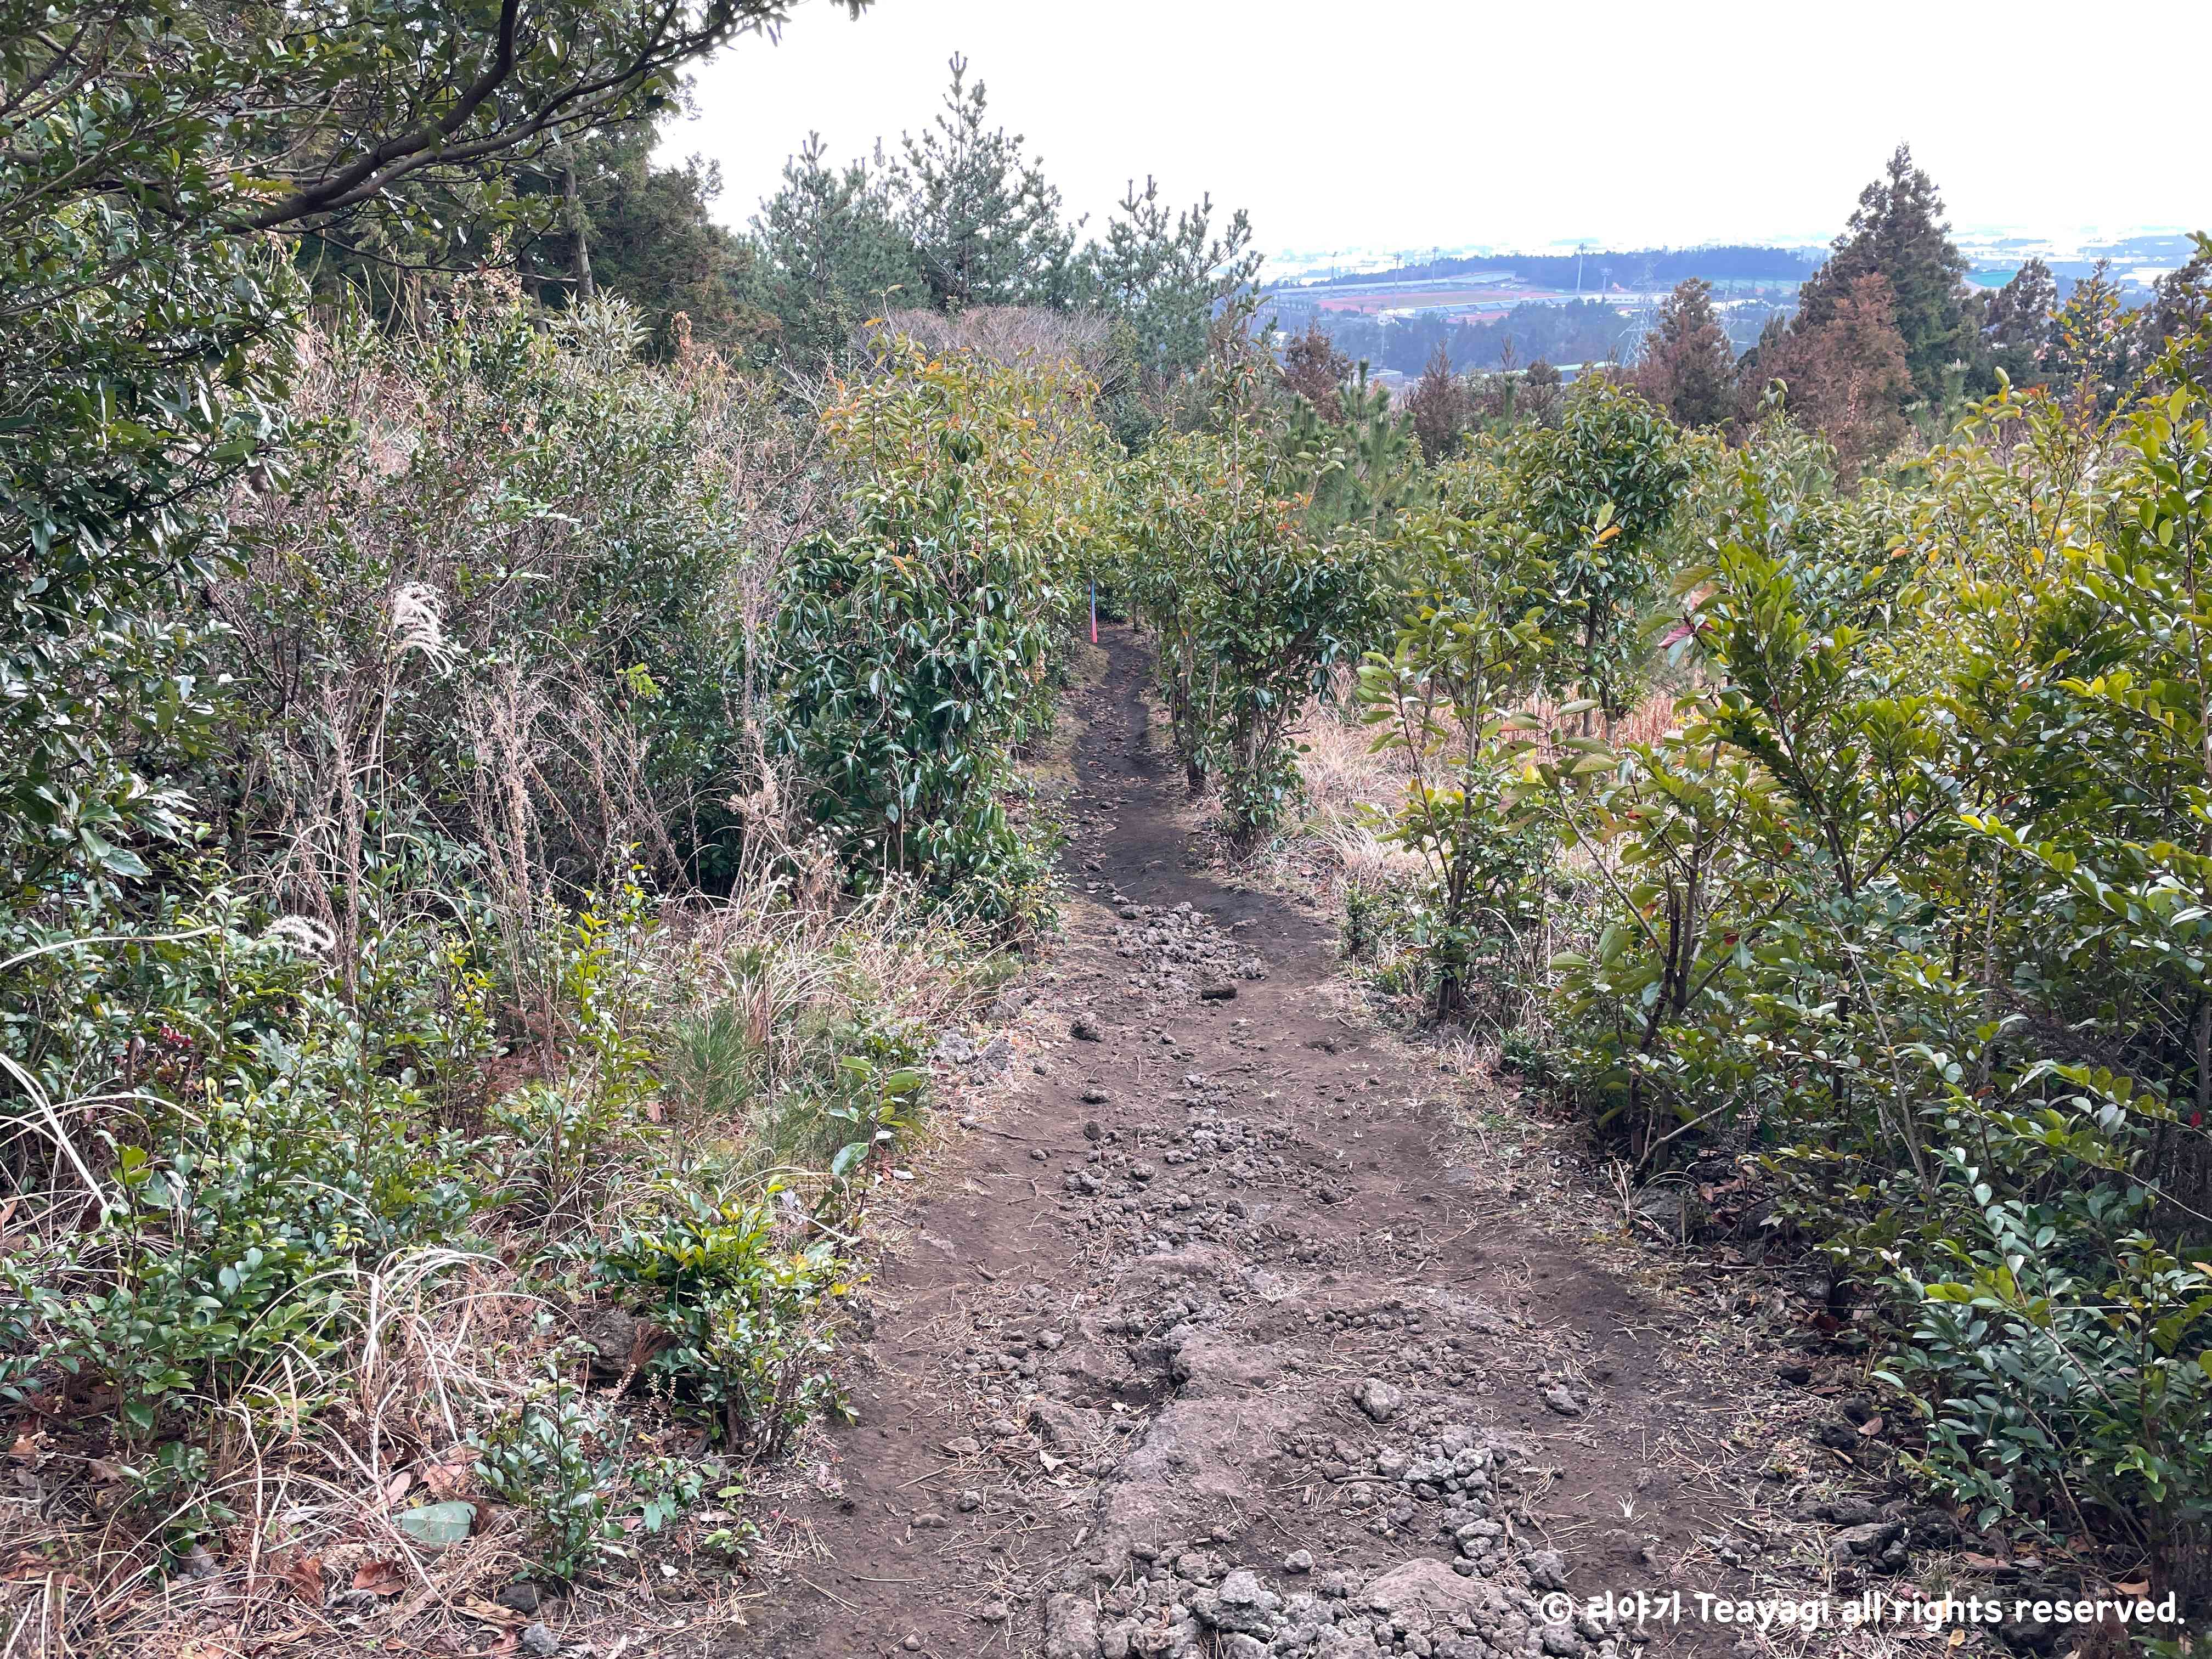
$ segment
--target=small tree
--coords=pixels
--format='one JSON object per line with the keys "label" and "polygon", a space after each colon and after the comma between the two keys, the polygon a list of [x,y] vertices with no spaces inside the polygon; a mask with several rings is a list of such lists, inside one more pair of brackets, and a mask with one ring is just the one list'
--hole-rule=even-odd
{"label": "small tree", "polygon": [[1292,338],[1285,349],[1280,372],[1284,386],[1291,392],[1304,398],[1324,414],[1335,409],[1339,389],[1353,369],[1351,359],[1336,349],[1332,339],[1316,319],[1310,323],[1304,332]]}
{"label": "small tree", "polygon": [[2045,362],[2054,336],[2053,318],[2058,306],[2056,280],[2045,262],[2033,257],[1987,302],[1982,313],[1982,334],[1997,364],[2015,386],[2035,384],[2043,377]]}
{"label": "small tree", "polygon": [[1210,197],[1176,214],[1161,200],[1157,181],[1149,178],[1141,193],[1131,183],[1101,241],[1086,249],[1082,273],[1085,301],[1127,325],[1132,354],[1140,372],[1158,377],[1200,368],[1209,347],[1218,307],[1248,292],[1260,268],[1261,256],[1249,249],[1252,234],[1248,214],[1239,209],[1217,230]]}
{"label": "small tree", "polygon": [[1713,311],[1711,284],[1692,277],[1678,285],[1662,305],[1658,327],[1645,336],[1643,356],[1633,378],[1638,391],[1683,426],[1714,426],[1727,421],[1734,410],[1735,362],[1730,344]]}
{"label": "small tree", "polygon": [[793,356],[842,355],[853,345],[855,331],[866,318],[926,299],[929,293],[912,242],[898,222],[898,210],[884,167],[856,160],[841,169],[829,165],[818,135],[813,135],[785,165],[781,189],[763,204],[751,226],[763,267],[763,303],[780,320],[784,349]]}
{"label": "small tree", "polygon": [[951,81],[942,111],[924,134],[902,137],[904,160],[893,181],[903,202],[902,218],[938,307],[954,312],[972,306],[1048,302],[1066,298],[1075,231],[1061,220],[1060,192],[1046,180],[1039,162],[1024,154],[1023,136],[987,127],[985,86],[966,87],[967,60],[956,54],[951,60]]}
{"label": "small tree", "polygon": [[1454,453],[1466,432],[1470,416],[1470,401],[1465,384],[1453,371],[1448,347],[1441,341],[1435,347],[1419,380],[1406,399],[1406,409],[1425,459],[1432,466]]}
{"label": "small tree", "polygon": [[[1643,398],[1603,377],[1588,377],[1572,387],[1557,427],[1530,428],[1515,441],[1509,456],[1517,510],[1554,566],[1546,601],[1547,630],[1555,638],[1560,678],[1581,687],[1610,718],[1632,707],[1639,684],[1638,626],[1657,592],[1660,538],[1688,474],[1675,428]],[[1615,532],[1601,542],[1593,534],[1601,522]]]}
{"label": "small tree", "polygon": [[1899,408],[1911,385],[1905,342],[1894,325],[1888,284],[1880,275],[1868,274],[1829,307],[1826,320],[1808,328],[1793,327],[1760,354],[1759,374],[1784,383],[1788,411],[1801,422],[1822,433],[1834,447],[1839,474],[1847,482],[1894,448],[1910,429]]}
{"label": "small tree", "polygon": [[1217,410],[1217,429],[1180,435],[1155,445],[1137,464],[1127,495],[1127,592],[1161,638],[1158,668],[1177,736],[1194,779],[1219,779],[1230,842],[1242,852],[1280,820],[1299,788],[1291,730],[1309,697],[1319,692],[1371,611],[1370,544],[1356,535],[1326,539],[1307,526],[1307,498],[1284,494],[1276,480],[1279,444],[1261,416],[1260,366],[1248,358],[1224,371]]}
{"label": "small tree", "polygon": [[971,352],[933,358],[911,340],[889,342],[887,373],[856,389],[823,422],[847,475],[858,524],[849,534],[819,536],[799,549],[780,628],[789,742],[813,785],[812,814],[841,839],[848,870],[862,884],[894,872],[912,872],[986,920],[1022,921],[1036,901],[1048,849],[1008,816],[1013,747],[1050,716],[1050,652],[1073,595],[1073,579],[1095,535],[1103,431],[1082,415],[1055,420],[1049,411],[1084,406],[1093,389],[1074,374],[1043,364],[1010,368]]}
{"label": "small tree", "polygon": [[1406,793],[1384,834],[1422,859],[1427,879],[1415,917],[1416,934],[1435,975],[1435,1015],[1443,1019],[1470,1012],[1474,985],[1487,972],[1497,998],[1533,988],[1548,837],[1513,804],[1514,774],[1528,744],[1518,733],[1536,723],[1505,706],[1533,688],[1546,653],[1540,599],[1548,571],[1528,532],[1504,510],[1502,483],[1491,467],[1468,465],[1446,482],[1440,503],[1400,517],[1392,550],[1420,576],[1389,650],[1368,653],[1358,676],[1362,721],[1376,731],[1375,749],[1402,750],[1409,770]]}

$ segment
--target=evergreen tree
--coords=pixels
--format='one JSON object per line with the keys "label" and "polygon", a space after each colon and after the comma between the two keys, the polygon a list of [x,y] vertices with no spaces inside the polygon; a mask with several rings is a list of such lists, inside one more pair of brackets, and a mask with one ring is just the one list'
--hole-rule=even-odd
{"label": "evergreen tree", "polygon": [[1806,327],[1802,321],[1771,343],[1762,341],[1759,372],[1766,381],[1781,380],[1786,388],[1786,409],[1793,418],[1823,433],[1835,450],[1838,471],[1846,483],[1895,447],[1909,429],[1900,408],[1911,387],[1905,343],[1895,323],[1893,301],[1884,277],[1868,271],[1845,293],[1834,296],[1822,320]]}
{"label": "evergreen tree", "polygon": [[1712,307],[1711,284],[1694,277],[1679,283],[1662,306],[1658,328],[1646,335],[1642,359],[1633,377],[1638,390],[1684,426],[1711,426],[1725,422],[1734,410],[1735,370],[1734,352]]}
{"label": "evergreen tree", "polygon": [[2100,415],[2110,414],[2136,385],[2147,365],[2136,357],[2142,331],[2109,275],[2109,261],[2099,260],[2088,276],[2076,283],[2052,319],[2046,380],[2054,394],[2075,400]]}
{"label": "evergreen tree", "polygon": [[1419,380],[1407,398],[1406,409],[1425,459],[1432,465],[1455,453],[1468,426],[1471,410],[1467,386],[1453,371],[1449,351],[1442,342],[1437,343]]}
{"label": "evergreen tree", "polygon": [[1339,389],[1352,369],[1350,358],[1336,349],[1331,337],[1315,319],[1303,334],[1293,337],[1285,348],[1281,367],[1283,383],[1291,392],[1306,398],[1318,410],[1333,413],[1337,404]]}
{"label": "evergreen tree", "polygon": [[2058,300],[2056,280],[2046,263],[2032,257],[2008,283],[1987,301],[1981,316],[1982,336],[1993,368],[2001,368],[2014,386],[2038,384],[2044,379]]}
{"label": "evergreen tree", "polygon": [[686,314],[694,338],[724,349],[737,349],[774,331],[775,320],[744,297],[756,285],[754,248],[711,217],[710,205],[722,187],[718,166],[694,155],[680,167],[654,167],[650,160],[659,136],[655,127],[640,124],[568,147],[526,183],[525,189],[563,196],[563,210],[549,231],[520,251],[519,263],[526,285],[545,303],[561,305],[596,288],[620,294],[637,305],[658,337],[665,339],[677,312]]}
{"label": "evergreen tree", "polygon": [[1061,222],[1060,192],[1046,180],[1039,163],[1024,155],[1022,136],[986,127],[986,89],[981,80],[966,88],[967,61],[957,54],[951,61],[952,80],[941,112],[924,134],[903,136],[904,161],[892,183],[902,202],[901,218],[937,307],[951,313],[979,305],[1066,304],[1076,228]]}
{"label": "evergreen tree", "polygon": [[1860,292],[1858,285],[1869,274],[1881,276],[1890,294],[1895,327],[1903,340],[1909,384],[1904,395],[1941,405],[1951,388],[1955,365],[1978,368],[1975,332],[1962,280],[1968,263],[1949,239],[1942,199],[1930,178],[1913,163],[1908,146],[1899,144],[1882,176],[1866,186],[1827,263],[1801,289],[1797,329],[1813,331],[1828,324]]}
{"label": "evergreen tree", "polygon": [[868,317],[930,297],[915,248],[900,222],[900,207],[892,188],[892,173],[878,153],[875,167],[859,160],[841,169],[828,165],[819,134],[811,134],[799,153],[787,161],[779,192],[762,205],[751,225],[760,261],[760,301],[778,319],[783,349],[803,356],[840,353],[849,348],[855,329]]}
{"label": "evergreen tree", "polygon": [[2195,341],[2197,349],[2190,373],[2202,383],[2212,383],[2212,333],[2206,331],[2212,320],[2212,239],[2199,234],[2197,252],[2185,265],[2160,277],[2155,283],[2153,300],[2133,314],[2132,327],[2134,360],[2147,368],[2153,366],[2162,353],[2177,343]]}
{"label": "evergreen tree", "polygon": [[1794,313],[1777,309],[1765,319],[1756,343],[1736,362],[1735,374],[1738,391],[1738,419],[1747,422],[1758,418],[1758,410],[1765,389],[1774,374],[1771,365],[1778,359],[1794,319]]}
{"label": "evergreen tree", "polygon": [[1078,299],[1124,325],[1129,349],[1140,370],[1153,378],[1194,368],[1204,361],[1214,318],[1221,307],[1249,290],[1261,259],[1251,248],[1249,218],[1239,209],[1216,234],[1211,197],[1173,216],[1151,178],[1140,194],[1132,184],[1107,228],[1106,237],[1086,248],[1081,264]]}

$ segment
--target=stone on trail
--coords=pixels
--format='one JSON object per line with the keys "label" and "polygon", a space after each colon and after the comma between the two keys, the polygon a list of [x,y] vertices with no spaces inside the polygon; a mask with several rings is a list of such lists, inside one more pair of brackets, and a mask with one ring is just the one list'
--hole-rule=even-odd
{"label": "stone on trail", "polygon": [[1370,1377],[1362,1381],[1354,1390],[1353,1399],[1370,1419],[1378,1423],[1389,1422],[1401,1412],[1406,1403],[1406,1394],[1402,1389],[1377,1378]]}
{"label": "stone on trail", "polygon": [[1527,1556],[1524,1565],[1531,1587],[1540,1590],[1564,1590],[1566,1586],[1565,1571],[1562,1556],[1557,1551],[1539,1551]]}
{"label": "stone on trail", "polygon": [[1878,1521],[1846,1528],[1830,1541],[1828,1554],[1832,1563],[1839,1564],[1848,1561],[1855,1555],[1877,1555],[1902,1535],[1905,1529],[1902,1521]]}
{"label": "stone on trail", "polygon": [[1046,1640],[1044,1659],[1099,1659],[1101,1643],[1097,1610],[1089,1596],[1070,1593],[1055,1593],[1048,1597],[1045,1612]]}
{"label": "stone on trail", "polygon": [[1269,1634],[1282,1605],[1282,1597],[1264,1588],[1252,1571],[1242,1569],[1229,1573],[1217,1590],[1193,1597],[1191,1609],[1200,1623],[1216,1630],[1259,1636]]}
{"label": "stone on trail", "polygon": [[1282,1356],[1273,1347],[1257,1346],[1240,1339],[1198,1333],[1177,1328],[1184,1332],[1170,1358],[1169,1373],[1188,1398],[1231,1398],[1269,1387],[1281,1377],[1284,1367]]}
{"label": "stone on trail", "polygon": [[1554,1412],[1560,1415],[1571,1418],[1582,1415],[1584,1408],[1582,1401],[1571,1392],[1565,1387],[1555,1387],[1546,1391],[1544,1395],[1545,1402]]}
{"label": "stone on trail", "polygon": [[1077,1452],[1103,1437],[1107,1433],[1104,1413],[1040,1397],[1028,1402],[1026,1422],[1047,1447],[1061,1453]]}
{"label": "stone on trail", "polygon": [[1409,1630],[1451,1629],[1458,1620],[1489,1606],[1491,1598],[1483,1588],[1455,1573],[1443,1560],[1420,1558],[1405,1563],[1370,1582],[1356,1597],[1358,1606],[1389,1618],[1393,1623]]}
{"label": "stone on trail", "polygon": [[955,1032],[948,1032],[940,1036],[930,1054],[931,1060],[943,1064],[965,1066],[975,1059],[978,1052],[975,1044],[963,1035]]}
{"label": "stone on trail", "polygon": [[1231,1409],[1217,1400],[1174,1399],[1147,1425],[1139,1443],[1123,1458],[1116,1478],[1099,1500],[1097,1535],[1104,1550],[1158,1548],[1201,1530],[1231,1505],[1249,1506],[1255,1503],[1265,1466],[1295,1431],[1299,1419],[1292,1402],[1266,1395],[1240,1401]]}

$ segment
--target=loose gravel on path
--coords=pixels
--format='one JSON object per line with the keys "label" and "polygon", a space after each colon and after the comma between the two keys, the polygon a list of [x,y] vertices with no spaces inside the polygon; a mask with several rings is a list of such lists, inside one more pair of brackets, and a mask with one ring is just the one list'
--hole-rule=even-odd
{"label": "loose gravel on path", "polygon": [[1148,724],[1141,647],[1115,629],[1104,680],[1081,694],[1065,939],[1023,996],[1010,999],[1018,1041],[950,1041],[939,1063],[1004,1083],[1004,1104],[956,1136],[905,1217],[910,1234],[874,1280],[856,1426],[838,1431],[793,1523],[812,1548],[717,1650],[733,1656],[990,1653],[1085,1659],[1156,1655],[1628,1658],[1647,1642],[1692,1640],[1547,1613],[1545,1594],[1669,1583],[1723,1590],[1733,1573],[1727,1508],[1652,1451],[1675,1410],[1680,1379],[1658,1360],[1660,1317],[1632,1288],[1528,1220],[1516,1172],[1454,1163],[1453,1080],[1342,1012],[1327,930],[1284,900],[1226,884],[1193,866],[1181,769]]}

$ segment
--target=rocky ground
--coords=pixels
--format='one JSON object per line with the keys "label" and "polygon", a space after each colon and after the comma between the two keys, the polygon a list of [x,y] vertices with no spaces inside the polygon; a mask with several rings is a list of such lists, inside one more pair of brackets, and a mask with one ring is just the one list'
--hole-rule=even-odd
{"label": "rocky ground", "polygon": [[1649,1646],[1758,1650],[1759,1638],[1705,1620],[1645,1623],[1560,1611],[1558,1592],[1843,1593],[1954,1537],[1941,1513],[1848,1494],[1881,1460],[1881,1420],[1850,1395],[1850,1361],[1783,1348],[1799,1316],[1723,1262],[1691,1281],[1653,1271],[1631,1206],[1607,1197],[1544,1127],[1367,1024],[1338,975],[1331,930],[1281,896],[1237,886],[1199,866],[1180,770],[1149,722],[1140,645],[1115,629],[1103,678],[1078,697],[1066,940],[1002,1008],[999,1031],[948,1036],[935,1058],[968,1114],[903,1215],[905,1236],[870,1286],[857,1419],[783,1499],[761,1598],[696,1651],[787,1659],[834,1655],[1437,1656],[1626,1659]]}

